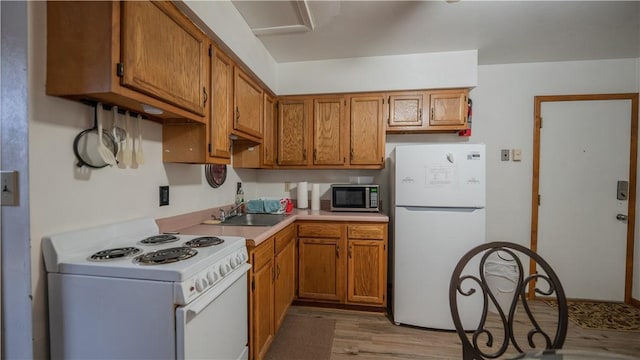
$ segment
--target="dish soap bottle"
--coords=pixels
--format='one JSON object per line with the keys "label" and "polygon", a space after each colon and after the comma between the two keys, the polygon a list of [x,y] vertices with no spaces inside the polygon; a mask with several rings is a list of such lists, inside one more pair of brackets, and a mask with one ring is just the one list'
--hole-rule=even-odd
{"label": "dish soap bottle", "polygon": [[244,213],[244,205],[241,205],[244,201],[244,192],[242,188],[242,184],[241,182],[237,182],[237,189],[235,199],[235,204],[236,206],[240,205],[242,206],[237,210],[241,213]]}

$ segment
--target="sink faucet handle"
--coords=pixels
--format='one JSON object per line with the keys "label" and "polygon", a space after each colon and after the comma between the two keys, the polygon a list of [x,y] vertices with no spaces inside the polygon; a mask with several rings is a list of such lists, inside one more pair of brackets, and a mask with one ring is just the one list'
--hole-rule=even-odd
{"label": "sink faucet handle", "polygon": [[226,214],[224,210],[225,209],[220,209],[219,221],[224,222],[226,218]]}

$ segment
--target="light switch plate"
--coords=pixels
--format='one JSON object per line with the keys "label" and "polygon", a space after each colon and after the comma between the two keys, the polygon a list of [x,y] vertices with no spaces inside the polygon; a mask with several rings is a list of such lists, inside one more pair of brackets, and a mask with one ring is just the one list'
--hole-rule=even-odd
{"label": "light switch plate", "polygon": [[521,149],[513,149],[512,152],[512,160],[515,161],[521,161],[521,157],[522,153]]}
{"label": "light switch plate", "polygon": [[0,181],[1,203],[2,206],[19,206],[18,175],[18,171],[0,171]]}

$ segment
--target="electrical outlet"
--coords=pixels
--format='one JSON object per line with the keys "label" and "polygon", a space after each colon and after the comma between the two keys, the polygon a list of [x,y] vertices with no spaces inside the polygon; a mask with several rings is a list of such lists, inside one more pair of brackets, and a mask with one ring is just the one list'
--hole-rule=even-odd
{"label": "electrical outlet", "polygon": [[509,161],[509,149],[502,149],[501,152],[501,161]]}
{"label": "electrical outlet", "polygon": [[164,206],[169,205],[169,186],[160,186],[159,189],[159,206]]}
{"label": "electrical outlet", "polygon": [[1,171],[0,176],[1,206],[18,206],[18,171]]}

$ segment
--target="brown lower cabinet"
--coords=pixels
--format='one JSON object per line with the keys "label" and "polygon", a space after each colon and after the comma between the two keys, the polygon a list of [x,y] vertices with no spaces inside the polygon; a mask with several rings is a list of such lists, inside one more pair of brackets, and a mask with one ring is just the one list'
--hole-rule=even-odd
{"label": "brown lower cabinet", "polygon": [[298,299],[305,301],[369,306],[386,308],[387,251],[387,223],[320,222],[298,222],[298,236],[299,252]]}
{"label": "brown lower cabinet", "polygon": [[249,246],[250,260],[252,266],[250,279],[249,314],[249,346],[250,350],[249,359],[263,359],[272,343],[274,335],[281,324],[288,308],[295,296],[296,270],[296,254],[295,247],[296,229],[293,223],[256,247]]}
{"label": "brown lower cabinet", "polygon": [[[301,302],[375,307],[382,309],[386,308],[387,250],[387,223],[307,221],[300,221],[287,227],[257,246],[249,245],[250,261],[252,265],[250,280],[249,319],[249,359],[260,360],[264,358],[286,314],[287,310],[295,298]],[[298,248],[296,252],[296,236]]]}

